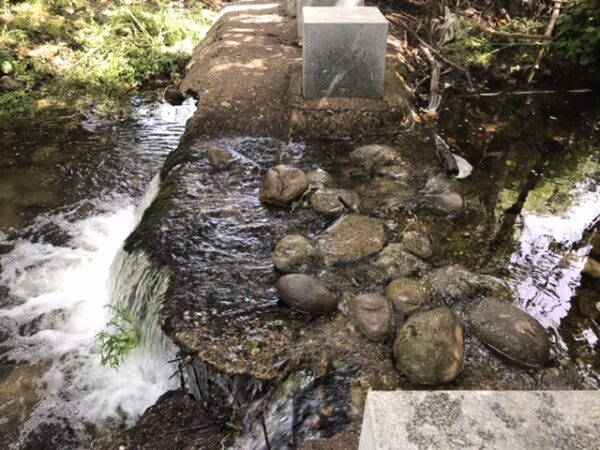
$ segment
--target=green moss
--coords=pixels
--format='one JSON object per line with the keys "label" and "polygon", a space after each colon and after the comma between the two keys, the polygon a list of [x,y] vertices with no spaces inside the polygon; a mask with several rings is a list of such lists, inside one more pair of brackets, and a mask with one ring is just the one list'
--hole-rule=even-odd
{"label": "green moss", "polygon": [[199,3],[186,4],[164,0],[143,1],[135,0],[118,2],[71,0],[29,0],[15,4],[0,1],[0,69],[25,85],[23,92],[0,95],[0,122],[8,122],[14,117],[45,112],[43,108],[39,109],[37,100],[44,99],[42,103],[49,104],[65,101],[67,109],[74,113],[93,108],[97,114],[112,116],[126,115],[130,99],[141,89],[155,89],[166,84],[177,84],[181,73],[192,52],[212,23],[214,15]]}

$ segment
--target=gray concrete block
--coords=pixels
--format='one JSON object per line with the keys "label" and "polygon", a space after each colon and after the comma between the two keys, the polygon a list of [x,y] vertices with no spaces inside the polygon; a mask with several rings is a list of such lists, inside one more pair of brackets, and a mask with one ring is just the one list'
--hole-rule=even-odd
{"label": "gray concrete block", "polygon": [[433,450],[473,449],[522,450],[538,449],[551,450],[600,449],[600,391],[394,391],[390,392],[370,392],[367,397],[359,446],[359,450],[407,450],[427,448]]}
{"label": "gray concrete block", "polygon": [[303,86],[304,98],[309,99],[332,97],[382,98],[383,90],[388,27],[387,20],[376,7],[304,7]]}
{"label": "gray concrete block", "polygon": [[295,0],[298,34],[299,41],[301,41],[303,36],[303,7],[360,7],[364,6],[364,0]]}

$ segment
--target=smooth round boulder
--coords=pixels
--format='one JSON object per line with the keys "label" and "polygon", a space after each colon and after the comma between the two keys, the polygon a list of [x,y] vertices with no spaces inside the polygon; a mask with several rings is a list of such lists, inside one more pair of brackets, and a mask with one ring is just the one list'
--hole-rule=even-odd
{"label": "smooth round boulder", "polygon": [[401,277],[394,280],[388,284],[386,291],[386,296],[391,302],[395,310],[402,314],[407,315],[412,313],[419,309],[427,300],[428,298],[427,292],[423,285],[416,280],[412,278]]}
{"label": "smooth round boulder", "polygon": [[491,297],[483,300],[470,314],[469,321],[474,332],[481,341],[497,352],[515,362],[525,366],[537,368],[542,367],[546,364],[549,358],[550,344],[548,334],[542,325],[527,313],[509,303]]}
{"label": "smooth round boulder", "polygon": [[359,147],[350,153],[350,158],[352,162],[365,166],[372,167],[381,167],[391,165],[400,160],[399,156],[396,150],[392,146],[375,144],[373,145],[367,145]]}
{"label": "smooth round boulder", "polygon": [[295,273],[304,272],[312,266],[316,259],[317,253],[317,249],[309,239],[301,235],[288,235],[281,239],[277,244],[273,252],[272,257],[273,262],[276,268],[281,271],[287,273]]}
{"label": "smooth round boulder", "polygon": [[286,165],[278,165],[268,170],[263,179],[259,191],[260,202],[281,205],[288,205],[302,196],[307,190],[309,186],[308,178],[302,170]]}
{"label": "smooth round boulder", "polygon": [[220,171],[225,169],[229,167],[234,158],[232,154],[228,151],[224,149],[218,148],[212,148],[208,150],[208,159],[212,170],[216,171]]}
{"label": "smooth round boulder", "polygon": [[386,246],[379,254],[374,264],[382,273],[387,281],[398,277],[405,277],[413,274],[417,272],[419,268],[419,259],[405,250],[403,244],[391,243]]}
{"label": "smooth round boulder", "polygon": [[310,200],[311,207],[318,213],[328,217],[334,217],[339,216],[347,211],[354,212],[358,210],[360,202],[358,194],[352,191],[341,189],[326,189],[320,189],[311,195]]}
{"label": "smooth round boulder", "polygon": [[413,315],[399,328],[393,348],[396,367],[399,372],[405,375],[412,381],[418,384],[429,385],[448,383],[455,379],[460,372],[464,359],[464,334],[462,324],[456,315],[448,308],[443,307]]}
{"label": "smooth round boulder", "polygon": [[421,233],[417,231],[408,231],[403,234],[401,243],[409,252],[423,259],[427,259],[431,257],[433,253],[432,250],[432,246],[430,238],[425,234]]}
{"label": "smooth round boulder", "polygon": [[393,323],[393,310],[389,302],[385,297],[378,294],[363,294],[353,299],[351,303],[352,312],[355,319],[364,335],[370,340],[375,341],[384,341],[391,335]]}
{"label": "smooth round boulder", "polygon": [[182,105],[185,100],[185,96],[178,90],[173,88],[167,87],[164,92],[164,98],[169,104],[173,106],[177,106]]}
{"label": "smooth round boulder", "polygon": [[582,271],[582,274],[594,279],[600,279],[600,262],[592,257],[588,257],[585,265]]}
{"label": "smooth round boulder", "polygon": [[378,252],[383,248],[385,241],[385,234],[383,224],[380,220],[356,214],[349,214],[337,220],[324,234],[319,240],[319,245],[324,257],[325,263],[331,265],[338,263],[346,263],[358,261],[370,255]]}
{"label": "smooth round boulder", "polygon": [[338,301],[335,295],[330,292],[325,285],[314,277],[302,274],[291,274],[280,277],[277,283],[277,292],[282,301],[292,308],[305,312],[317,314],[322,314],[334,311],[337,307]]}

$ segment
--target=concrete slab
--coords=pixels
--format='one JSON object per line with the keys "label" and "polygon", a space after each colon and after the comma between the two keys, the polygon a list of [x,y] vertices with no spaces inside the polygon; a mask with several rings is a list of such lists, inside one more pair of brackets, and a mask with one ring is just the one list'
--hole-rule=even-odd
{"label": "concrete slab", "polygon": [[333,97],[368,98],[377,99],[383,97],[383,92],[388,25],[387,20],[376,7],[304,7],[303,85],[304,98],[311,99]]}
{"label": "concrete slab", "polygon": [[295,3],[296,8],[295,15],[297,18],[298,40],[302,42],[303,32],[303,7],[360,7],[364,6],[364,0],[293,0]]}
{"label": "concrete slab", "polygon": [[461,449],[498,449],[523,450],[538,449],[551,450],[600,449],[600,391],[393,391],[389,392],[370,392],[367,397],[359,450]]}

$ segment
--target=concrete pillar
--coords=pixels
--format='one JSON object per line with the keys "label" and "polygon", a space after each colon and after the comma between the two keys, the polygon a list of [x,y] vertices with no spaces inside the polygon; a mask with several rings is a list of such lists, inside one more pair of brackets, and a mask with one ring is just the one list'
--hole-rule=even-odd
{"label": "concrete pillar", "polygon": [[392,391],[388,392],[370,392],[367,397],[359,446],[359,450],[416,450],[424,448],[452,450],[478,449],[495,450],[529,450],[533,449],[554,450],[587,449],[598,448],[600,416],[600,391]]}
{"label": "concrete pillar", "polygon": [[383,97],[383,92],[388,26],[387,20],[376,7],[304,7],[303,84],[304,98],[311,99],[330,97],[379,98]]}
{"label": "concrete pillar", "polygon": [[298,40],[302,42],[303,36],[303,7],[359,7],[364,6],[364,0],[294,0],[297,8],[296,12],[298,32]]}

